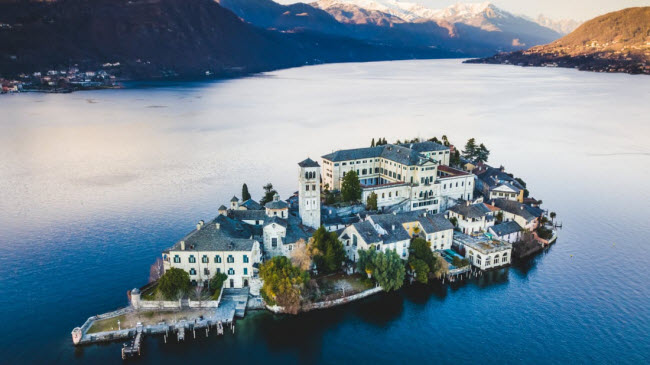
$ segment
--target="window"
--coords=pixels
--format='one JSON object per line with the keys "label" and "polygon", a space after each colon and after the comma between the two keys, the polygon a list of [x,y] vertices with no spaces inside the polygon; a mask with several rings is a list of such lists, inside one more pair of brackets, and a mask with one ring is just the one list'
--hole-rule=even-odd
{"label": "window", "polygon": [[205,276],[209,276],[210,274],[210,272],[208,268],[204,268],[204,274]]}
{"label": "window", "polygon": [[277,247],[277,238],[273,238],[271,239],[272,243],[272,247],[275,248]]}
{"label": "window", "polygon": [[232,255],[228,255],[227,259],[227,263],[234,263],[234,257]]}
{"label": "window", "polygon": [[249,259],[247,255],[243,255],[243,262],[245,263],[249,263]]}
{"label": "window", "polygon": [[356,234],[353,234],[353,246],[357,246],[358,242],[358,238],[357,238]]}
{"label": "window", "polygon": [[248,271],[247,268],[244,268],[243,271],[244,275],[248,275]]}
{"label": "window", "polygon": [[306,191],[309,191],[310,185],[306,185]]}
{"label": "window", "polygon": [[191,268],[189,272],[190,275],[196,275],[196,270],[193,268]]}
{"label": "window", "polygon": [[235,275],[235,272],[233,268],[229,268],[228,271],[228,275]]}
{"label": "window", "polygon": [[189,263],[196,263],[196,257],[195,259],[194,255],[190,255],[189,258]]}
{"label": "window", "polygon": [[506,263],[508,259],[507,258],[505,255],[502,259],[502,262],[505,263]]}
{"label": "window", "polygon": [[476,262],[478,263],[476,264],[480,266],[481,264],[481,259],[479,258],[477,258]]}
{"label": "window", "polygon": [[215,263],[221,263],[222,261],[220,255],[216,255],[215,258]]}
{"label": "window", "polygon": [[181,261],[180,257],[178,256],[180,255],[175,255],[173,261],[174,259],[174,263],[180,263]]}
{"label": "window", "polygon": [[217,274],[221,273],[221,269],[219,268],[217,268]]}
{"label": "window", "polygon": [[208,255],[203,255],[202,259],[202,263],[208,263],[209,261],[208,257],[206,256]]}

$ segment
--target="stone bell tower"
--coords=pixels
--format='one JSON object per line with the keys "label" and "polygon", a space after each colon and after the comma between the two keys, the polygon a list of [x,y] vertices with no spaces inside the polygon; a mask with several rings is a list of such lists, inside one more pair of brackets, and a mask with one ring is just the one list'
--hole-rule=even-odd
{"label": "stone bell tower", "polygon": [[311,227],[315,229],[319,228],[321,224],[320,197],[320,164],[308,158],[298,164],[300,168],[299,175],[299,214],[302,220],[303,225]]}

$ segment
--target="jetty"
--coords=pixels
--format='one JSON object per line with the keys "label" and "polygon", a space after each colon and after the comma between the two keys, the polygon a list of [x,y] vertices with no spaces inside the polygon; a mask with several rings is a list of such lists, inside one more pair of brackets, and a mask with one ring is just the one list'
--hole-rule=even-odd
{"label": "jetty", "polygon": [[[241,289],[223,289],[216,308],[186,308],[170,310],[137,309],[132,306],[107,313],[90,317],[82,326],[73,329],[72,334],[73,344],[77,346],[104,342],[130,340],[121,350],[122,359],[141,356],[144,337],[152,335],[163,335],[164,344],[171,340],[181,342],[196,338],[197,332],[204,333],[207,338],[211,329],[216,329],[217,335],[224,335],[224,327],[235,333],[235,320],[245,316],[249,293],[248,287]],[[121,328],[121,324],[134,318],[141,318],[134,327],[126,328]],[[103,330],[103,326],[106,322],[117,323],[117,328]],[[155,322],[157,316],[167,318],[171,317],[180,318],[177,320],[166,320]],[[92,327],[97,326],[102,329],[100,332]]]}

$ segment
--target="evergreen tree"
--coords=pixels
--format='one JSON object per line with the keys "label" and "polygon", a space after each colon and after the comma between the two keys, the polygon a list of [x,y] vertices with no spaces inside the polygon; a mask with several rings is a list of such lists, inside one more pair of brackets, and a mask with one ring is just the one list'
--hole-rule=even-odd
{"label": "evergreen tree", "polygon": [[490,151],[487,149],[483,143],[481,143],[479,147],[476,150],[475,154],[475,158],[477,162],[487,162],[488,160],[489,155]]}
{"label": "evergreen tree", "polygon": [[184,270],[177,268],[169,268],[159,280],[157,290],[162,294],[165,299],[174,300],[189,293],[191,285],[189,274]]}
{"label": "evergreen tree", "polygon": [[251,199],[251,196],[248,190],[247,184],[245,182],[242,187],[242,201],[245,201]]}
{"label": "evergreen tree", "polygon": [[369,210],[377,210],[378,208],[378,201],[377,203],[378,198],[377,194],[375,192],[371,192],[373,193],[370,193],[367,199],[366,205],[366,209]]}
{"label": "evergreen tree", "polygon": [[336,272],[340,269],[345,258],[345,251],[342,243],[338,239],[336,232],[327,232],[323,225],[314,232],[311,245],[313,245],[312,250],[314,253],[313,260],[320,272],[327,273]]}
{"label": "evergreen tree", "polygon": [[375,147],[375,140],[376,139],[372,138],[371,145],[371,147]]}
{"label": "evergreen tree", "polygon": [[475,138],[470,138],[467,142],[465,146],[465,148],[463,152],[463,157],[472,161],[476,158],[477,152],[477,148]]}
{"label": "evergreen tree", "polygon": [[436,143],[440,143],[440,141],[436,138],[438,137],[433,136],[435,137],[430,138],[428,141],[434,142]]}
{"label": "evergreen tree", "polygon": [[342,198],[344,202],[351,202],[358,201],[361,197],[361,191],[360,182],[356,173],[354,170],[353,170],[346,173],[343,179],[341,187],[341,192]]}
{"label": "evergreen tree", "polygon": [[260,203],[263,207],[267,203],[273,200],[274,195],[277,194],[277,191],[273,189],[273,184],[269,183],[263,187],[264,193],[263,197],[260,201]]}

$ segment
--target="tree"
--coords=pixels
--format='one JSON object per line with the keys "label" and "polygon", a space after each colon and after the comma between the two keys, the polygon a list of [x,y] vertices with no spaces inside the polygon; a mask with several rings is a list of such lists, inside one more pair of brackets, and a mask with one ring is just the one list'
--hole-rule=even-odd
{"label": "tree", "polygon": [[300,239],[300,240],[296,242],[291,253],[291,261],[292,265],[306,271],[310,269],[312,264],[312,253],[304,239]]}
{"label": "tree", "polygon": [[527,186],[526,182],[522,179],[518,177],[513,179],[518,182],[523,188],[526,188]]}
{"label": "tree", "polygon": [[430,271],[429,265],[423,260],[415,258],[409,258],[409,265],[411,269],[415,274],[415,277],[418,282],[425,284],[428,282],[428,278]]}
{"label": "tree", "polygon": [[260,267],[260,276],[264,282],[261,293],[265,301],[271,305],[278,305],[284,307],[285,312],[296,314],[300,309],[302,298],[302,292],[305,288],[305,284],[309,281],[309,274],[297,267],[293,266],[288,258],[283,256],[275,256]]}
{"label": "tree", "polygon": [[455,226],[453,227],[458,227],[458,221],[456,217],[453,217],[449,218],[450,223],[453,223],[451,224]]}
{"label": "tree", "polygon": [[327,273],[339,271],[345,258],[345,252],[343,244],[338,239],[336,232],[327,232],[323,226],[320,226],[314,233],[310,244],[312,252],[313,261],[320,272]]}
{"label": "tree", "polygon": [[554,222],[555,217],[556,219],[556,213],[554,212],[550,212],[550,217],[553,224]]}
{"label": "tree", "polygon": [[273,184],[269,183],[264,186],[263,185],[264,194],[263,198],[260,201],[260,203],[263,207],[267,203],[272,201],[275,194],[277,194],[277,191],[273,189]]}
{"label": "tree", "polygon": [[450,143],[446,135],[443,135],[442,137],[442,141],[444,145],[445,146],[449,147],[450,145]]}
{"label": "tree", "polygon": [[185,295],[189,292],[191,285],[189,275],[186,271],[178,268],[169,268],[159,280],[157,290],[159,290],[166,299],[176,299]]}
{"label": "tree", "polygon": [[352,170],[352,171],[347,172],[343,178],[341,189],[342,198],[344,202],[351,202],[358,201],[361,197],[361,189],[359,180],[356,172]]}
{"label": "tree", "polygon": [[481,143],[479,147],[476,149],[475,154],[475,158],[477,162],[487,162],[488,160],[489,155],[490,151],[487,149],[483,143]]}
{"label": "tree", "polygon": [[400,257],[395,250],[389,250],[386,252],[378,252],[374,257],[372,263],[374,267],[373,275],[380,286],[387,292],[399,289],[403,284],[405,276],[405,267]]}
{"label": "tree", "polygon": [[224,273],[218,272],[220,273],[216,273],[210,280],[209,283],[209,287],[213,294],[212,299],[216,300],[219,298],[220,292],[224,282],[227,280],[227,275]]}
{"label": "tree", "polygon": [[164,266],[163,261],[161,258],[157,258],[155,262],[151,265],[150,269],[149,282],[153,282],[157,281],[161,278],[164,273]]}
{"label": "tree", "polygon": [[498,211],[495,216],[496,221],[497,223],[501,223],[502,222],[504,217],[503,218],[503,213],[502,211]]}
{"label": "tree", "polygon": [[367,199],[366,205],[366,209],[369,210],[377,210],[378,208],[378,201],[377,203],[378,198],[377,194],[375,192],[371,192],[373,193],[370,193]]}
{"label": "tree", "polygon": [[463,157],[466,157],[465,158],[473,161],[476,156],[477,148],[475,138],[470,138],[467,142],[463,151]]}
{"label": "tree", "polygon": [[458,149],[456,149],[455,148],[454,153],[451,154],[450,159],[450,165],[455,166],[459,166],[461,163],[460,157],[460,153]]}
{"label": "tree", "polygon": [[251,197],[251,196],[248,189],[247,184],[244,183],[242,187],[242,201],[246,201],[252,198]]}
{"label": "tree", "polygon": [[440,143],[440,141],[436,138],[438,137],[433,136],[435,137],[429,138],[431,139],[427,140],[433,142],[441,144]]}
{"label": "tree", "polygon": [[378,252],[371,247],[371,249],[365,250],[358,250],[358,255],[357,268],[359,272],[365,272],[370,278],[375,270],[375,268],[373,261],[377,253]]}
{"label": "tree", "polygon": [[370,147],[375,147],[375,140],[376,139],[372,138],[371,145]]}

